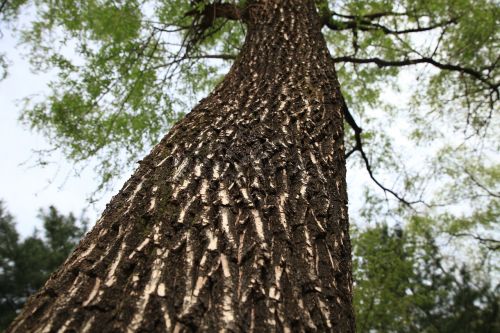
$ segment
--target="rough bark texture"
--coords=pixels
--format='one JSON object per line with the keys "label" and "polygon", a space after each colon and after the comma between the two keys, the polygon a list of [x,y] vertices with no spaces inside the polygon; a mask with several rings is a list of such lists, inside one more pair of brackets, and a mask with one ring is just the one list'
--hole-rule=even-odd
{"label": "rough bark texture", "polygon": [[350,246],[348,227],[343,130],[340,93],[332,61],[320,31],[320,23],[312,1],[274,1],[252,2],[245,13],[248,33],[243,50],[223,82],[182,121],[176,125],[141,163],[137,171],[112,200],[96,225],[62,267],[30,301],[8,331],[13,332],[206,332],[354,332]]}

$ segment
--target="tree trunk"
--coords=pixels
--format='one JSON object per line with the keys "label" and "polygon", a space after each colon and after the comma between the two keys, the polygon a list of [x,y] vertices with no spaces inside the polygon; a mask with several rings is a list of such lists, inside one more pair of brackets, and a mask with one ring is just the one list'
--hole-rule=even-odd
{"label": "tree trunk", "polygon": [[101,218],[66,262],[29,302],[7,332],[194,332],[354,332],[350,244],[348,230],[342,103],[333,63],[320,30],[321,26],[313,1],[271,0],[250,3],[245,15],[248,32],[242,52],[221,84],[174,128],[165,137],[140,164],[139,168],[107,207]]}

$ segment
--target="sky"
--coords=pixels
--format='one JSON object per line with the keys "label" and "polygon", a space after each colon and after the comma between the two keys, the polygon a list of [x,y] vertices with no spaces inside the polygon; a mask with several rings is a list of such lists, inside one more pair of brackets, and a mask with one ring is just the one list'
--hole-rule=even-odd
{"label": "sky", "polygon": [[[37,218],[38,210],[53,205],[64,214],[72,212],[78,217],[84,212],[86,217],[93,223],[104,208],[106,203],[117,189],[113,189],[110,193],[105,193],[99,201],[90,206],[86,199],[98,186],[92,165],[81,172],[77,172],[72,164],[65,159],[61,152],[54,151],[46,156],[52,163],[43,167],[38,164],[36,150],[51,149],[50,142],[43,136],[33,132],[19,121],[19,117],[22,106],[21,99],[34,94],[41,94],[48,89],[48,84],[51,74],[40,74],[36,75],[30,71],[30,65],[22,56],[23,49],[18,46],[16,42],[8,32],[4,31],[4,36],[1,41],[0,52],[7,54],[10,61],[9,74],[7,78],[0,82],[0,154],[1,158],[0,169],[0,198],[4,203],[10,213],[15,217],[18,229],[22,236],[29,236],[35,228],[42,229],[42,222]],[[117,187],[122,184],[117,181]]]}

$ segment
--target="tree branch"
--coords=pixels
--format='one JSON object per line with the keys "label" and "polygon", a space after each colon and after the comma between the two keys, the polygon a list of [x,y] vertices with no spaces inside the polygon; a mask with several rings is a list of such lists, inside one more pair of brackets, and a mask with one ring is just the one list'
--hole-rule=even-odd
{"label": "tree branch", "polygon": [[[193,4],[195,8],[185,13],[185,17],[193,17],[192,22],[188,32],[184,38],[183,44],[186,50],[185,54],[189,54],[189,51],[196,45],[211,35],[218,31],[230,20],[241,20],[243,17],[243,12],[238,6],[228,3],[222,3],[218,2],[212,3],[208,3],[199,0],[195,0]],[[223,18],[224,22],[218,27],[211,29],[215,24],[217,18]],[[196,6],[201,4],[203,6]]]}
{"label": "tree branch", "polygon": [[213,59],[232,60],[236,59],[237,55],[225,54],[211,54],[193,55],[189,55],[185,54],[185,55],[178,57],[180,56],[175,56],[169,57],[169,59],[173,59],[169,62],[160,64],[156,66],[152,67],[152,69],[155,69],[168,67],[173,65],[178,64],[186,60],[209,59]]}
{"label": "tree branch", "polygon": [[8,1],[9,0],[3,0],[0,5],[0,12],[1,14],[4,9]]}
{"label": "tree branch", "polygon": [[237,56],[236,55],[228,54],[201,54],[203,55],[198,55],[186,56],[182,59],[215,59],[232,60],[236,59]]}
{"label": "tree branch", "polygon": [[380,18],[386,16],[408,16],[408,13],[400,12],[394,12],[390,11],[373,13],[361,15],[350,15],[338,13],[334,11],[330,11],[332,15],[344,18],[353,19],[365,18],[370,20]]}
{"label": "tree branch", "polygon": [[498,93],[498,88],[500,83],[493,83],[489,81],[479,72],[473,69],[456,65],[439,62],[431,58],[425,57],[414,59],[409,59],[394,61],[385,60],[377,57],[369,58],[358,58],[347,56],[333,58],[334,62],[346,62],[362,64],[373,63],[381,68],[386,67],[402,67],[412,65],[425,63],[430,64],[440,69],[451,71],[455,71],[467,74],[484,83],[489,87]]}
{"label": "tree branch", "polygon": [[335,20],[330,17],[326,17],[324,20],[324,25],[331,29],[336,31],[343,30],[348,30],[373,31],[378,30],[382,31],[386,34],[394,34],[394,35],[411,33],[422,32],[428,31],[455,23],[456,23],[457,19],[453,19],[446,21],[437,23],[433,25],[422,27],[413,28],[401,30],[395,30],[387,27],[378,23],[374,23],[369,20],[364,20],[338,21]]}
{"label": "tree branch", "polygon": [[367,171],[370,177],[375,183],[379,187],[385,192],[389,193],[406,206],[412,208],[412,205],[421,202],[419,201],[408,201],[397,193],[381,184],[375,177],[373,173],[371,165],[367,156],[363,148],[361,137],[362,129],[358,126],[348,108],[342,96],[343,111],[345,119],[350,126],[355,132],[355,144],[354,148],[345,155],[346,159],[355,152],[359,151],[364,162]]}
{"label": "tree branch", "polygon": [[371,26],[375,29],[365,29],[368,30],[374,30],[379,29],[383,31],[384,33],[389,34],[403,34],[412,33],[423,32],[450,25],[455,23],[458,21],[455,19],[451,19],[451,20],[440,22],[433,25],[431,25],[424,27],[420,27],[401,30],[394,30],[386,27],[377,23],[369,23],[369,26]]}
{"label": "tree branch", "polygon": [[207,27],[212,25],[216,18],[224,18],[230,20],[240,20],[242,16],[240,9],[236,6],[232,4],[226,3],[211,3],[204,6],[202,10],[194,9],[185,13],[185,16],[192,16],[196,18],[201,18],[201,24]]}
{"label": "tree branch", "polygon": [[498,198],[500,198],[500,194],[499,193],[495,193],[490,190],[484,185],[477,180],[472,174],[471,172],[470,172],[465,168],[464,167],[464,171],[477,186],[485,191],[488,195]]}
{"label": "tree branch", "polygon": [[476,240],[480,243],[485,245],[485,246],[491,250],[496,250],[500,249],[500,240],[489,238],[485,238],[478,235],[473,234],[469,233],[453,233],[455,234],[450,234],[450,236],[457,237],[470,237]]}

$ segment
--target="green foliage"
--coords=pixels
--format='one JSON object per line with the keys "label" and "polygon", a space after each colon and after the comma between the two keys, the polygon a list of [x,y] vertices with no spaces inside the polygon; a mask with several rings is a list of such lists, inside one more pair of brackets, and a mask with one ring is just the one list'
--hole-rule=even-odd
{"label": "green foliage", "polygon": [[[190,97],[212,85],[219,78],[213,75],[216,71],[200,65],[198,60],[183,62],[176,58],[179,54],[178,44],[184,38],[181,33],[167,33],[170,23],[185,24],[184,9],[190,4],[184,1],[182,6],[174,6],[169,2],[139,1],[132,0],[116,1],[24,1],[25,6],[33,11],[31,27],[21,30],[20,40],[30,48],[30,61],[36,71],[56,70],[59,79],[51,83],[51,93],[44,98],[28,97],[21,118],[25,124],[49,137],[54,146],[64,151],[69,159],[79,163],[95,157],[100,163],[99,171],[103,185],[110,179],[120,174],[118,170],[128,169],[184,114],[187,108],[185,95]],[[238,35],[229,24],[205,42],[215,48],[219,37],[225,35],[229,43],[235,43]],[[8,2],[3,20],[14,22],[21,5],[14,7]]]}
{"label": "green foliage", "polygon": [[360,232],[355,232],[353,241],[354,245],[355,306],[357,317],[357,328],[359,332],[434,332],[447,333],[497,332],[500,328],[500,300],[499,296],[500,286],[497,281],[492,285],[490,274],[485,274],[483,269],[467,264],[459,265],[450,261],[436,244],[436,238],[399,228],[390,228],[386,225],[379,225]]}
{"label": "green foliage", "polygon": [[358,330],[364,332],[498,332],[500,320],[499,248],[498,229],[500,218],[499,166],[494,161],[473,158],[465,159],[463,147],[455,148],[446,146],[433,157],[442,160],[433,165],[436,169],[424,177],[426,184],[416,180],[409,184],[412,191],[421,191],[422,187],[429,187],[435,194],[423,209],[392,210],[387,204],[387,200],[379,197],[372,190],[365,193],[366,203],[360,218],[371,223],[372,227],[363,227],[359,230],[355,230],[353,238],[354,248],[355,304],[358,317]]}
{"label": "green foliage", "polygon": [[40,210],[39,219],[43,222],[43,232],[41,236],[36,230],[33,235],[22,241],[16,229],[13,217],[7,212],[3,204],[0,200],[0,330],[5,329],[22,307],[28,297],[42,286],[53,271],[61,265],[86,231],[87,225],[85,220],[78,222],[72,214],[66,216],[61,214],[52,206],[46,211]]}
{"label": "green foliage", "polygon": [[[361,139],[377,179],[410,202],[416,202],[416,208],[427,210],[428,206],[443,205],[444,192],[432,185],[449,178],[446,171],[456,166],[459,159],[466,160],[470,164],[498,168],[495,158],[499,147],[499,123],[495,113],[498,108],[498,52],[500,7],[497,1],[483,1],[453,0],[387,1],[348,0],[344,1],[322,1],[322,12],[337,29],[323,29],[333,57],[341,59],[337,65],[339,80],[350,109],[358,123],[369,136]],[[364,60],[379,59],[389,63],[405,62],[410,59],[433,59],[442,64],[457,65],[480,73],[492,86],[462,71],[441,69],[428,63],[401,66],[397,65],[378,66],[374,63],[350,63],[347,58]],[[403,220],[399,203],[387,199],[392,196],[371,185],[367,193],[370,203],[384,203],[386,213],[392,210],[395,220]],[[468,193],[476,187],[470,181],[465,184],[458,183],[460,190],[453,193]],[[364,162],[354,155],[350,167],[363,166]],[[354,140],[347,140],[347,152],[354,146]],[[374,214],[380,213],[375,207],[368,205],[363,210],[375,210]],[[375,19],[366,19],[366,15],[382,14]],[[446,205],[458,204],[447,197]],[[463,177],[470,177],[458,168]],[[426,31],[416,32],[419,28]]]}
{"label": "green foliage", "polygon": [[401,332],[410,324],[406,315],[415,302],[415,296],[406,294],[406,290],[413,274],[413,254],[415,249],[406,247],[405,240],[402,235],[389,234],[387,226],[376,227],[353,237],[355,253],[354,267],[355,285],[355,307],[357,311],[358,324],[357,325],[359,332],[368,332],[373,329],[383,332]]}

